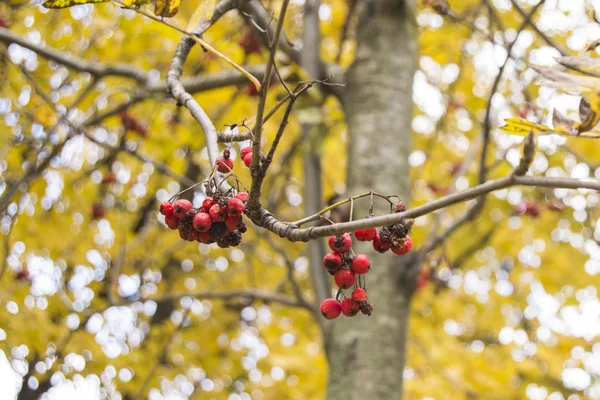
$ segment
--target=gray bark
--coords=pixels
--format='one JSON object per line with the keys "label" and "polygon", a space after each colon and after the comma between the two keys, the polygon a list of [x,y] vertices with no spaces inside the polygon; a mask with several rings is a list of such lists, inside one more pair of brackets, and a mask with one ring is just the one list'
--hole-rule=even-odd
{"label": "gray bark", "polygon": [[[410,184],[408,158],[411,148],[412,88],[417,56],[416,27],[414,20],[414,0],[372,0],[362,4],[358,25],[356,58],[347,75],[347,85],[344,102],[349,130],[348,177],[348,194],[352,195],[369,190],[398,195],[408,203]],[[407,256],[401,257],[389,252],[382,255],[375,253],[369,243],[357,243],[355,251],[368,254],[371,259],[372,269],[367,275],[367,293],[375,308],[372,316],[342,317],[335,321],[329,340],[330,381],[327,395],[330,400],[375,399],[402,399],[403,379],[411,295],[414,284],[414,257]],[[366,207],[355,210],[355,218],[363,218],[367,211]]]}
{"label": "gray bark", "polygon": [[[322,207],[322,202],[323,195],[321,178],[322,174],[321,167],[321,145],[323,133],[323,123],[303,122],[302,129],[309,145],[305,147],[303,162],[304,166],[304,198],[306,215],[317,213]],[[321,75],[320,44],[320,32],[318,12],[321,0],[306,0],[304,8],[303,48],[301,54],[301,64],[308,73],[311,79],[318,79]],[[322,265],[322,260],[325,254],[325,246],[322,240],[314,240],[309,242],[307,247],[312,286],[317,304],[332,294],[328,275]],[[324,331],[328,325],[325,319],[319,316],[319,323]],[[318,116],[321,112],[320,104],[313,104],[314,111]]]}

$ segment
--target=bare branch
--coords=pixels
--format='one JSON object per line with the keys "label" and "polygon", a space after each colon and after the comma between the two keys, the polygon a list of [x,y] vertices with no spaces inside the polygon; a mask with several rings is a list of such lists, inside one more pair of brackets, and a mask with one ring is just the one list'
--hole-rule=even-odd
{"label": "bare branch", "polygon": [[515,176],[511,175],[497,180],[488,181],[475,187],[451,194],[423,205],[402,212],[336,224],[299,229],[291,223],[279,221],[267,210],[262,209],[259,219],[253,218],[254,223],[268,229],[282,237],[292,241],[307,241],[314,239],[372,227],[380,227],[403,222],[406,219],[419,217],[449,206],[469,200],[484,196],[491,192],[514,186],[543,187],[551,188],[586,189],[600,191],[600,182],[595,180],[582,180],[578,179],[522,176]]}
{"label": "bare branch", "polygon": [[34,44],[23,38],[4,28],[0,28],[0,42],[13,43],[33,51],[43,57],[64,65],[79,72],[87,72],[96,78],[100,78],[108,76],[120,76],[133,79],[141,83],[146,83],[148,80],[148,72],[130,65],[120,64],[114,65],[90,62],[81,58],[69,55],[53,48],[44,47]]}

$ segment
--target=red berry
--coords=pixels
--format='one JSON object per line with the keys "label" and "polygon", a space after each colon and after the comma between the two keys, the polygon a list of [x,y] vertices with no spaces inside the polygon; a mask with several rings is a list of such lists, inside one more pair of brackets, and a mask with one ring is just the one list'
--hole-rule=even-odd
{"label": "red berry", "polygon": [[390,249],[391,245],[392,244],[385,240],[381,239],[379,235],[376,235],[373,241],[373,248],[380,253],[384,253],[386,252]]}
{"label": "red berry", "polygon": [[215,204],[210,208],[209,213],[211,218],[213,222],[223,222],[225,219],[225,215],[224,210],[217,204]]}
{"label": "red berry", "polygon": [[343,235],[335,236],[331,236],[328,241],[329,247],[334,251],[340,253],[345,253],[350,249],[352,245],[352,241],[351,237],[349,233],[344,233]]}
{"label": "red berry", "polygon": [[174,209],[173,205],[170,202],[166,201],[165,201],[160,204],[160,213],[165,216],[170,215],[173,213]]}
{"label": "red berry", "polygon": [[28,270],[26,269],[24,269],[20,271],[15,275],[15,280],[23,282],[25,281],[29,281],[31,278]]}
{"label": "red berry", "polygon": [[216,160],[217,171],[221,172],[222,173],[230,173],[233,168],[233,160],[224,158],[225,157],[218,157]]}
{"label": "red berry", "polygon": [[400,246],[396,247],[392,247],[392,252],[398,255],[404,255],[411,251],[412,247],[412,239],[408,236],[404,239],[404,243]]}
{"label": "red berry", "polygon": [[341,308],[341,313],[346,316],[351,317],[357,315],[360,310],[360,306],[358,304],[354,303],[352,299],[350,298],[346,298],[342,300],[340,304]]}
{"label": "red berry", "polygon": [[320,310],[323,316],[327,319],[335,319],[340,315],[341,311],[341,305],[337,300],[332,298],[328,298],[323,301],[320,306]]}
{"label": "red berry", "polygon": [[367,300],[367,294],[365,290],[361,288],[356,288],[352,293],[351,297],[353,301],[357,304],[361,304]]}
{"label": "red berry", "polygon": [[234,198],[230,198],[227,202],[227,211],[228,215],[233,216],[240,216],[244,213],[245,207],[244,202],[240,199],[236,197],[232,197]]}
{"label": "red berry", "polygon": [[422,269],[418,277],[416,284],[416,288],[417,290],[422,288],[427,285],[430,279],[430,271],[427,269]]}
{"label": "red berry", "polygon": [[209,244],[213,242],[214,241],[212,237],[209,233],[205,232],[198,232],[197,235],[197,241],[205,244]]}
{"label": "red berry", "polygon": [[249,147],[242,148],[240,154],[240,156],[243,160],[244,159],[246,155],[252,152],[252,148],[251,146],[247,146]]}
{"label": "red berry", "polygon": [[375,228],[367,228],[369,229],[359,230],[355,231],[354,234],[357,240],[362,241],[372,241],[375,237],[377,234],[377,229]]}
{"label": "red berry", "polygon": [[248,201],[249,195],[248,193],[244,192],[239,192],[236,196],[236,198],[240,199],[243,203],[246,203]]}
{"label": "red berry", "polygon": [[210,215],[204,212],[198,212],[193,218],[192,223],[195,230],[201,232],[206,232],[209,230],[212,225],[212,220]]}
{"label": "red berry", "polygon": [[176,201],[173,205],[174,211],[173,209],[173,214],[178,218],[183,218],[186,214],[188,211],[192,209],[192,204],[189,200],[183,199],[181,199]]}
{"label": "red berry", "polygon": [[92,219],[95,220],[101,219],[105,217],[106,211],[103,205],[99,203],[94,203],[92,206]]}
{"label": "red berry", "polygon": [[337,271],[334,275],[334,279],[337,286],[341,289],[347,289],[353,286],[356,281],[356,274],[351,270],[346,268],[342,268]]}
{"label": "red berry", "polygon": [[196,241],[197,239],[197,233],[199,233],[193,230],[191,230],[187,233],[186,240],[189,241]]}
{"label": "red berry", "polygon": [[249,168],[252,160],[252,152],[250,152],[244,156],[243,159],[244,164]]}
{"label": "red berry", "polygon": [[203,202],[202,207],[205,210],[203,211],[209,212],[211,207],[216,203],[213,197],[206,197]]}
{"label": "red berry", "polygon": [[355,256],[354,257],[352,261],[351,266],[352,271],[356,273],[357,274],[366,274],[370,269],[370,261],[368,256],[363,254],[359,254]]}
{"label": "red berry", "polygon": [[174,230],[178,228],[178,221],[179,219],[173,214],[165,216],[165,223],[169,228]]}
{"label": "red berry", "polygon": [[343,260],[340,254],[333,252],[329,252],[331,253],[326,254],[324,258],[323,259],[323,264],[326,269],[331,272],[335,272],[342,266],[343,262]]}
{"label": "red berry", "polygon": [[225,221],[225,225],[227,229],[228,232],[232,232],[238,229],[242,226],[243,222],[242,217],[240,216],[231,216],[231,215],[226,217]]}

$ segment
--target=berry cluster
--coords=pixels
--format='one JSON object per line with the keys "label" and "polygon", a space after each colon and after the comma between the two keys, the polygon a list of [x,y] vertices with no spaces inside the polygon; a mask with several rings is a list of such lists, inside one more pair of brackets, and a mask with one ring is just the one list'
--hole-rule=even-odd
{"label": "berry cluster", "polygon": [[[373,312],[373,306],[368,300],[366,291],[364,288],[365,281],[364,276],[370,269],[370,261],[368,256],[363,254],[355,254],[352,250],[352,238],[347,232],[342,235],[336,236],[331,236],[328,241],[329,246],[333,252],[326,254],[323,260],[323,265],[334,278],[334,280],[339,289],[336,299],[330,298],[323,301],[320,306],[321,312],[326,319],[335,319],[341,314],[351,317],[356,315],[360,312],[369,315]],[[350,297],[346,297],[339,301],[340,297],[344,295],[342,290],[354,288]]]}
{"label": "berry cluster", "polygon": [[180,199],[173,202],[173,199],[160,203],[160,213],[164,215],[166,225],[171,229],[178,230],[181,238],[188,241],[196,241],[206,244],[210,244],[216,242],[219,247],[226,248],[232,246],[237,246],[241,243],[242,235],[248,230],[242,219],[249,193],[241,192],[236,194],[230,193],[220,193],[216,192],[203,201],[202,207],[195,209],[190,201],[185,199]]}
{"label": "berry cluster", "polygon": [[[382,227],[378,233],[377,228],[370,228],[362,230],[356,230],[354,234],[358,241],[371,241],[374,249],[380,253],[384,253],[391,249],[392,252],[398,255],[404,255],[410,252],[412,248],[412,240],[409,235],[410,231],[410,225],[400,223]],[[393,209],[394,212],[402,212],[406,210],[404,205],[401,201]],[[370,214],[367,218],[373,217]]]}
{"label": "berry cluster", "polygon": [[[326,254],[322,263],[329,273],[334,276],[334,280],[339,289],[336,298],[330,298],[323,301],[320,306],[321,312],[326,319],[335,319],[341,314],[348,316],[356,316],[359,311],[370,316],[374,308],[368,300],[365,288],[366,279],[365,274],[370,270],[371,264],[368,256],[363,254],[355,254],[352,250],[352,238],[348,232],[338,236],[332,236],[327,240],[332,252]],[[371,228],[354,231],[354,236],[359,241],[371,241],[374,249],[380,253],[384,253],[391,249],[396,255],[404,255],[412,250],[412,240],[409,235],[411,225],[399,223],[383,227],[378,232],[376,228]],[[394,207],[393,212],[402,212],[406,208],[400,203]],[[353,292],[350,297],[344,297],[343,290],[353,288]],[[340,301],[341,295],[345,298]]]}

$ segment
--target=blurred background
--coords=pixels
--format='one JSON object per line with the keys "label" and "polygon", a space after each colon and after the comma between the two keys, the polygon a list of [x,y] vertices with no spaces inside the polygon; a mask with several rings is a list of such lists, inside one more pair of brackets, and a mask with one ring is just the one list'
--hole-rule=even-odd
{"label": "blurred background", "polygon": [[[165,226],[158,204],[211,173],[203,133],[186,109],[179,107],[166,91],[165,75],[182,34],[114,3],[86,4],[62,10],[48,10],[36,2],[10,0],[0,3],[0,134],[0,399],[324,399],[327,391],[328,365],[306,244],[289,242],[250,224],[241,246],[227,249],[183,241]],[[539,189],[514,187],[490,194],[480,211],[424,257],[416,275],[407,335],[407,362],[402,372],[405,399],[600,399],[600,303],[597,290],[600,259],[599,194],[588,190]],[[568,115],[577,115],[580,98],[538,85],[531,64],[555,66],[554,56],[578,54],[600,37],[599,1],[477,0],[408,2],[418,49],[412,95],[413,123],[397,127],[412,137],[407,170],[397,170],[398,176],[410,177],[410,208],[478,184],[483,131],[490,134],[487,175],[492,179],[508,175],[520,160],[522,138],[496,129],[510,116],[547,124],[553,107]],[[361,154],[348,155],[348,126],[340,99],[314,90],[299,100],[263,188],[262,204],[282,220],[293,221],[306,216],[306,154],[312,152],[321,162],[319,207],[347,195],[346,169]],[[257,89],[222,60],[195,47],[186,64],[183,77],[199,78],[191,91],[220,131],[244,132],[243,128],[226,128],[256,116]],[[343,71],[354,62],[361,4],[358,0],[323,0],[317,3],[321,37],[320,56],[343,82]],[[600,178],[600,160],[596,141],[542,136],[530,172],[545,177]],[[237,11],[224,15],[202,38],[241,65],[258,72],[270,54],[251,18]],[[416,219],[411,238],[418,248],[467,213],[471,202]],[[304,0],[292,0],[283,26],[293,48],[302,48]],[[145,82],[118,75],[94,76],[86,67],[125,64],[148,73]],[[277,54],[278,70],[291,86],[307,79],[304,71],[287,55]],[[324,135],[309,141],[303,128],[317,102]],[[243,142],[230,145],[237,176],[248,187],[251,175],[238,156]],[[185,27],[199,1],[186,0],[170,23]],[[268,109],[287,94],[285,87],[275,79],[269,90]],[[82,66],[63,64],[39,49],[49,50],[90,63]],[[280,122],[279,114],[265,124],[266,142],[272,142]],[[282,1],[264,1],[263,6],[277,15]],[[206,195],[199,189],[190,198],[197,207]],[[369,325],[369,317],[360,316],[348,323]]]}

